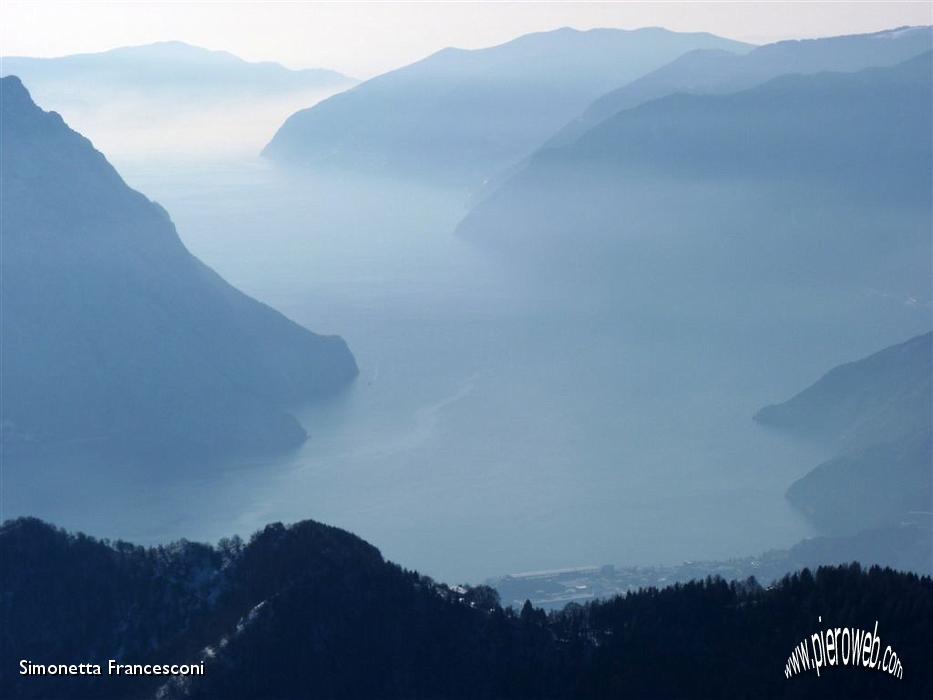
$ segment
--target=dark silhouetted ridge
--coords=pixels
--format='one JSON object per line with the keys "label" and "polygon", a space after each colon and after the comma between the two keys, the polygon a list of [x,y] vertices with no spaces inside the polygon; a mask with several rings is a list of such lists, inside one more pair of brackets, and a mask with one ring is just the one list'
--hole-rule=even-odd
{"label": "dark silhouetted ridge", "polygon": [[[0,594],[3,605],[0,688],[16,699],[88,697],[103,698],[375,698],[662,698],[811,697],[927,697],[933,689],[933,674],[929,666],[928,620],[933,616],[933,581],[915,575],[851,565],[800,571],[764,589],[753,579],[732,583],[713,578],[659,589],[650,588],[548,615],[526,602],[519,610],[501,608],[496,592],[486,587],[449,587],[384,561],[374,548],[348,533],[310,521],[290,526],[271,524],[244,543],[237,538],[223,540],[215,547],[184,542],[151,549],[69,534],[36,520],[20,519],[0,526],[0,561],[18,563],[0,568]],[[880,638],[897,652],[904,669],[902,680],[865,668],[836,668],[785,679],[783,667],[792,649],[815,632],[840,625],[872,630],[877,619]],[[206,675],[173,680],[165,677],[19,676],[20,658],[38,662],[192,663],[205,659]]]}

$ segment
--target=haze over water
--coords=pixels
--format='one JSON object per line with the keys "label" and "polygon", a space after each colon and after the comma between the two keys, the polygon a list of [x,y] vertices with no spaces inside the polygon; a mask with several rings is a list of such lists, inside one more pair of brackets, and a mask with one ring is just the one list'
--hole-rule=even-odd
{"label": "haze over water", "polygon": [[[235,533],[246,535],[270,522],[312,518],[350,530],[379,547],[387,557],[451,583],[512,572],[594,564],[651,564],[746,555],[792,544],[814,532],[783,498],[787,485],[828,455],[757,426],[750,418],[761,405],[788,397],[833,365],[879,348],[890,328],[861,328],[841,318],[836,328],[821,309],[791,337],[770,316],[772,301],[750,298],[745,313],[710,316],[624,279],[610,296],[530,277],[451,233],[463,213],[464,193],[409,184],[280,171],[258,160],[191,166],[115,162],[128,183],[167,208],[188,248],[236,286],[317,332],[342,334],[357,357],[361,375],[346,393],[298,412],[312,438],[296,452],[263,460],[245,460],[200,471],[166,463],[159,469],[123,464],[106,471],[79,468],[94,457],[74,451],[42,469],[7,469],[6,518],[28,513],[91,534],[150,544],[180,538],[211,541]],[[880,297],[872,304],[900,304]]]}

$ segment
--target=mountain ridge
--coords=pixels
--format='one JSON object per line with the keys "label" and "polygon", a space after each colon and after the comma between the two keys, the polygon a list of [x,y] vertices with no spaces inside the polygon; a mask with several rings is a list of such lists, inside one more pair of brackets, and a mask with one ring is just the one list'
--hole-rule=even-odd
{"label": "mountain ridge", "polygon": [[2,191],[3,376],[4,442],[22,444],[88,438],[120,439],[155,450],[189,447],[199,450],[283,447],[301,443],[307,434],[285,407],[339,390],[357,375],[355,360],[341,337],[315,335],[267,306],[239,292],[186,250],[165,210],[131,188],[89,140],[69,128],[59,114],[41,111],[17,77],[2,78]]}
{"label": "mountain ridge", "polygon": [[404,67],[382,74],[289,117],[262,152],[272,160],[294,164],[329,166],[437,179],[458,184],[469,184],[507,162],[521,156],[597,95],[692,48],[705,45],[746,47],[740,43],[703,34],[678,34],[659,29],[626,31],[610,29],[579,30],[567,29],[525,35],[492,47],[471,50],[446,48]]}
{"label": "mountain ridge", "polygon": [[[786,40],[756,47],[745,53],[708,49],[698,49],[687,53],[654,71],[595,100],[584,113],[566,125],[544,144],[543,148],[558,146],[571,142],[602,121],[625,109],[630,109],[653,99],[677,92],[705,94],[720,94],[744,90],[784,74],[810,74],[822,72],[854,72],[866,68],[892,65],[933,49],[933,26],[899,27],[866,34],[845,35],[812,39]],[[877,40],[889,37],[890,42],[878,45]],[[909,37],[902,34],[907,29]]]}
{"label": "mountain ridge", "polygon": [[807,388],[782,403],[764,407],[754,417],[754,421],[770,427],[834,445],[840,452],[792,483],[786,493],[788,500],[826,531],[834,533],[849,533],[911,520],[933,512],[933,332],[928,332],[854,361],[836,366]]}
{"label": "mountain ridge", "polygon": [[[726,94],[751,88],[784,74],[804,75],[828,71],[854,72],[865,68],[891,65],[933,48],[933,26],[899,27],[872,33],[808,39],[781,41],[754,47],[745,52],[703,48],[689,51],[651,72],[601,95],[571,120],[558,129],[527,157],[495,174],[471,195],[470,207],[475,206],[523,168],[539,153],[571,144],[604,121],[621,112],[673,94]],[[891,39],[885,43],[878,43],[881,38]]]}
{"label": "mountain ridge", "polygon": [[[781,697],[792,682],[795,696],[841,698],[866,693],[888,697],[922,697],[933,685],[933,678],[923,660],[928,644],[924,622],[930,614],[931,578],[855,564],[799,571],[764,588],[753,579],[729,582],[716,578],[641,590],[548,614],[526,602],[519,610],[502,607],[495,591],[485,586],[448,586],[384,560],[378,550],[350,533],[312,521],[268,525],[245,542],[234,536],[211,546],[183,541],[154,549],[71,534],[36,519],[24,518],[0,524],[0,561],[18,561],[18,567],[0,567],[0,595],[11,604],[5,607],[0,682],[22,699],[90,695],[101,698],[292,698],[299,697],[616,698],[622,687],[636,697],[732,698],[751,691],[755,697]],[[871,627],[873,620],[882,620],[881,636],[892,641],[906,669],[902,679],[837,668],[831,684],[811,672],[786,681],[780,671],[787,656],[816,623],[818,614],[824,623]],[[204,676],[170,677],[19,676],[17,660],[24,657],[37,664],[68,660],[98,662],[206,663]],[[661,653],[668,660],[666,673],[646,673]]]}
{"label": "mountain ridge", "polygon": [[18,74],[25,71],[28,76],[30,66],[49,66],[55,64],[98,64],[114,58],[123,58],[166,61],[170,62],[185,59],[207,58],[232,65],[256,67],[269,69],[283,76],[291,74],[295,78],[301,77],[316,78],[343,83],[356,83],[356,79],[331,69],[323,68],[310,68],[292,69],[274,61],[252,61],[244,59],[229,51],[210,49],[178,40],[165,40],[136,45],[116,47],[101,51],[91,51],[58,56],[40,57],[21,55],[8,55],[0,56],[0,61],[4,62],[1,72],[3,76]]}
{"label": "mountain ridge", "polygon": [[838,444],[863,447],[876,442],[912,434],[933,424],[933,332],[928,332],[831,369],[811,385],[782,403],[766,406],[755,414],[754,420],[762,424]]}
{"label": "mountain ridge", "polygon": [[270,131],[298,106],[311,104],[357,83],[354,79],[326,69],[291,70],[275,62],[248,62],[226,51],[215,51],[174,41],[49,58],[11,57],[0,58],[0,76],[18,75],[28,86],[36,102],[63,115],[74,128],[90,136],[96,144],[117,160],[174,156],[189,159],[195,154],[224,155],[253,153],[269,139]]}
{"label": "mountain ridge", "polygon": [[520,263],[563,276],[586,270],[588,279],[676,275],[670,286],[727,276],[731,283],[826,285],[846,284],[927,302],[930,250],[927,220],[931,206],[933,140],[927,126],[931,118],[931,54],[923,54],[897,66],[842,73],[779,77],[751,89],[724,95],[670,95],[614,115],[571,144],[538,152],[526,165],[473,207],[458,224],[457,234]]}

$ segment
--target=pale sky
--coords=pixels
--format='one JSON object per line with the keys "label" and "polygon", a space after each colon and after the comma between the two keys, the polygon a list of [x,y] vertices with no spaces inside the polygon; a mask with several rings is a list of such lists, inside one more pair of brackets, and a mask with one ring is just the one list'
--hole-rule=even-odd
{"label": "pale sky", "polygon": [[56,56],[166,40],[179,40],[212,49],[223,49],[249,60],[272,60],[293,68],[325,67],[363,78],[415,61],[445,46],[476,48],[501,43],[522,34],[565,26],[580,28],[661,26],[678,31],[705,31],[758,44],[783,39],[868,32],[903,25],[933,24],[933,1],[909,2],[820,2],[783,0],[766,2],[643,2],[636,0],[609,2],[482,2],[461,0],[446,2],[318,2],[302,1],[274,2],[201,0],[197,2],[119,2],[19,0],[0,0],[0,55]]}

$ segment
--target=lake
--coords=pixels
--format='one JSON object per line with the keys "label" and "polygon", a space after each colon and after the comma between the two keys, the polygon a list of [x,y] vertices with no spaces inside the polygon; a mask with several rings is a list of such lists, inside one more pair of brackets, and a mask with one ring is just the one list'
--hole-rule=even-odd
{"label": "lake", "polygon": [[[312,518],[350,530],[378,546],[386,557],[448,582],[473,582],[504,573],[598,564],[661,564],[755,554],[815,534],[782,496],[788,485],[829,454],[758,426],[750,418],[761,405],[787,398],[839,362],[856,358],[922,329],[926,311],[912,312],[881,296],[862,299],[883,322],[859,325],[850,298],[843,293],[808,302],[812,290],[787,290],[739,300],[719,315],[715,306],[622,279],[612,286],[572,289],[544,274],[532,274],[454,235],[466,193],[414,184],[277,170],[260,159],[197,165],[117,163],[127,181],[167,208],[187,246],[235,285],[317,332],[340,334],[348,341],[361,369],[355,384],[335,398],[296,410],[312,437],[303,447],[287,454],[210,466],[101,462],[96,455],[76,449],[5,465],[4,517],[34,514],[64,527],[146,544],[184,538],[211,541],[236,532],[244,536],[270,522]],[[781,315],[791,294],[801,311]]]}

